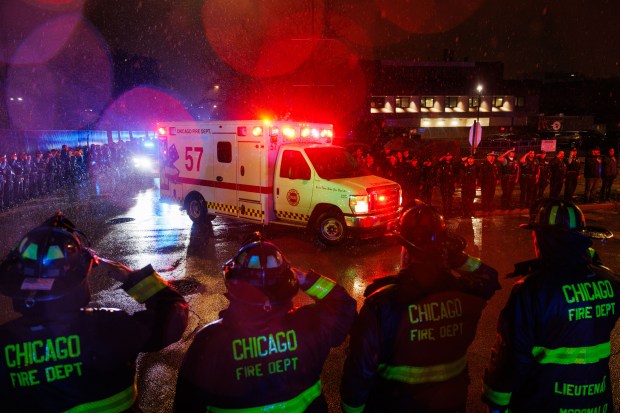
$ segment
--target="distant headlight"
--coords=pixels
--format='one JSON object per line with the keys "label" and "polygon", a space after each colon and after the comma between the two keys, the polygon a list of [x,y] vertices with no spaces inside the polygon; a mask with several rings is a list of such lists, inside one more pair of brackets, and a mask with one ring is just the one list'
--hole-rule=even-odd
{"label": "distant headlight", "polygon": [[152,160],[146,157],[134,157],[133,160],[134,167],[138,168],[139,169],[148,169],[152,168]]}

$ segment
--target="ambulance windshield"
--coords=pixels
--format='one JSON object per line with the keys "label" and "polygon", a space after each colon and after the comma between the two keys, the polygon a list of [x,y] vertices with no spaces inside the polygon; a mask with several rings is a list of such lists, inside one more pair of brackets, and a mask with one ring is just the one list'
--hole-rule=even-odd
{"label": "ambulance windshield", "polygon": [[333,179],[357,177],[367,175],[357,164],[353,156],[344,148],[336,146],[331,146],[327,147],[318,147],[306,148],[305,151],[316,171],[321,178],[326,179]]}

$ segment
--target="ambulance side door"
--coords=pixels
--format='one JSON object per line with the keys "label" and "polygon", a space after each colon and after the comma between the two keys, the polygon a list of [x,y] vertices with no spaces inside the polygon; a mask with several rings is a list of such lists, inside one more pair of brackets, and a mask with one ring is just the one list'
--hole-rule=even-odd
{"label": "ambulance side door", "polygon": [[214,151],[215,155],[213,161],[213,179],[212,184],[214,188],[214,198],[207,201],[207,209],[216,211],[220,214],[234,217],[238,216],[237,195],[238,188],[237,177],[237,147],[236,134],[232,133],[213,133],[213,139]]}
{"label": "ambulance side door", "polygon": [[261,203],[261,195],[265,186],[261,181],[263,177],[265,165],[264,146],[258,139],[252,140],[244,138],[245,140],[238,139],[238,197],[239,217],[256,221],[262,222],[265,216],[263,207]]}
{"label": "ambulance side door", "polygon": [[294,222],[305,226],[309,220],[310,209],[312,205],[313,183],[313,172],[308,162],[299,150],[289,149],[283,149],[278,159],[275,171],[274,184],[275,214],[277,218],[286,221]]}

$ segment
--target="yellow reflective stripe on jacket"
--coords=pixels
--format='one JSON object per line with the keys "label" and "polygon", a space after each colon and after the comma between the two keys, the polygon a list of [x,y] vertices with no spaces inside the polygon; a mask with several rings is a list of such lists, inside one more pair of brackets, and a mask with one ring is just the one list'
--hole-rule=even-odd
{"label": "yellow reflective stripe on jacket", "polygon": [[495,391],[485,384],[483,384],[483,393],[486,398],[495,404],[499,406],[507,406],[509,405],[512,394],[511,392],[503,392]]}
{"label": "yellow reflective stripe on jacket", "polygon": [[143,303],[150,298],[155,294],[161,290],[167,287],[167,282],[158,275],[155,271],[154,273],[145,278],[129,289],[127,293],[140,303]]}
{"label": "yellow reflective stripe on jacket", "polygon": [[323,299],[333,288],[336,284],[335,282],[325,277],[321,277],[305,292],[309,295],[318,299]]}
{"label": "yellow reflective stripe on jacket", "polygon": [[468,256],[466,262],[458,269],[462,271],[472,272],[476,270],[481,267],[481,262],[480,258],[479,258]]}
{"label": "yellow reflective stripe on jacket", "polygon": [[391,366],[384,364],[379,365],[378,372],[381,377],[388,379],[411,384],[416,384],[438,382],[444,381],[457,376],[465,370],[467,363],[467,357],[463,356],[462,358],[450,363],[422,367],[402,366]]}
{"label": "yellow reflective stripe on jacket", "polygon": [[362,405],[358,407],[354,407],[350,406],[345,403],[341,403],[341,406],[344,413],[361,413],[363,412],[365,408],[365,404]]}
{"label": "yellow reflective stripe on jacket", "polygon": [[606,342],[597,345],[584,347],[574,347],[576,348],[563,347],[555,349],[550,349],[543,347],[533,347],[532,354],[536,361],[541,364],[561,364],[565,365],[576,364],[589,364],[596,363],[602,360],[610,357],[610,342]]}
{"label": "yellow reflective stripe on jacket", "polygon": [[292,399],[283,402],[267,405],[255,407],[233,409],[235,408],[220,408],[211,406],[207,406],[206,411],[209,413],[259,413],[263,412],[288,413],[303,413],[308,407],[321,393],[321,381],[319,380],[311,387]]}
{"label": "yellow reflective stripe on jacket", "polygon": [[93,413],[115,413],[122,412],[130,408],[134,403],[136,396],[136,390],[134,384],[123,391],[105,399],[87,403],[74,407],[66,411],[65,413],[80,413],[84,412]]}

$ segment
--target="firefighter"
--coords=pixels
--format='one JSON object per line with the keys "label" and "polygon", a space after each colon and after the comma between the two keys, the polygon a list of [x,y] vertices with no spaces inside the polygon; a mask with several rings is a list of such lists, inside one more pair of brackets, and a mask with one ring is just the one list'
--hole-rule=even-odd
{"label": "firefighter", "polygon": [[514,285],[507,303],[499,315],[497,341],[491,352],[490,362],[484,376],[484,400],[492,412],[582,412],[586,411],[613,412],[612,386],[609,367],[610,347],[610,335],[619,316],[620,280],[609,268],[596,264],[593,257],[590,238],[609,238],[613,236],[608,230],[586,226],[585,218],[581,210],[571,201],[548,198],[537,203],[532,219],[521,227],[532,231],[535,253],[542,263]]}
{"label": "firefighter", "polygon": [[[220,313],[220,319],[208,325],[198,332],[184,357],[177,381],[174,412],[236,411],[243,412],[274,411],[281,412],[327,412],[327,404],[322,394],[320,374],[331,348],[340,345],[348,333],[356,314],[356,303],[343,288],[331,280],[311,270],[306,273],[292,267],[275,245],[256,233],[223,268],[224,280],[230,305]],[[314,300],[314,304],[293,308],[292,301],[299,288]]]}
{"label": "firefighter", "polygon": [[401,217],[399,231],[396,235],[403,246],[401,253],[401,271],[396,275],[377,280],[381,288],[369,286],[363,306],[351,332],[349,352],[345,362],[341,387],[342,408],[344,412],[465,412],[469,379],[467,364],[467,350],[475,337],[478,321],[487,301],[499,287],[496,271],[452,245],[465,246],[447,233],[444,220],[434,207],[422,204],[407,209]]}
{"label": "firefighter", "polygon": [[[23,315],[0,326],[0,346],[3,356],[0,360],[0,403],[2,412],[114,412],[139,411],[136,401],[136,359],[140,352],[159,350],[180,339],[187,324],[188,310],[185,300],[166,283],[150,266],[134,271],[119,263],[97,257],[83,242],[86,238],[59,212],[41,225],[31,230],[12,250],[0,266],[0,293],[12,298],[13,308]],[[115,280],[122,282],[122,288],[140,303],[145,304],[145,309],[129,314],[121,310],[104,308],[86,308],[90,298],[89,274],[95,265]]]}

